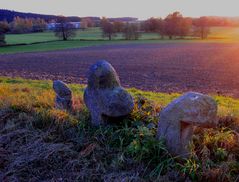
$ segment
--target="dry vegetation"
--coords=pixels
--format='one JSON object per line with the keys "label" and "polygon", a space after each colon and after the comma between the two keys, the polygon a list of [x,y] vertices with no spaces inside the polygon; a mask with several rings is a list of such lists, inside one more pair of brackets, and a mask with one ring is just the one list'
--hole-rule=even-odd
{"label": "dry vegetation", "polygon": [[155,136],[159,110],[179,94],[165,94],[139,91],[134,89],[129,90],[134,96],[136,105],[132,114],[120,124],[98,128],[93,127],[89,125],[89,114],[82,101],[83,85],[71,85],[74,95],[74,111],[70,113],[54,109],[54,94],[51,88],[51,82],[45,81],[36,81],[17,79],[0,78],[0,181],[99,181],[153,181],[157,179],[161,181],[182,181],[186,180],[199,181],[239,181],[239,124],[238,115],[239,101],[230,98],[214,96],[219,105],[220,125],[215,129],[208,129],[204,132],[198,129],[191,145],[192,155],[188,160],[177,157],[172,157],[168,152],[163,141],[156,141]]}

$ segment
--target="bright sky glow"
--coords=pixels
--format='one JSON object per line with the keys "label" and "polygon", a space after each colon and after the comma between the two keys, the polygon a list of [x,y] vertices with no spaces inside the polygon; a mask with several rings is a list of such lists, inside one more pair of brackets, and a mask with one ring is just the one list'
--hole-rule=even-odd
{"label": "bright sky glow", "polygon": [[238,11],[239,4],[239,0],[0,0],[0,9],[8,9],[17,11],[38,13],[59,15],[72,16],[93,16],[120,17],[124,17],[128,16],[133,17],[137,17],[141,19],[145,19],[151,17],[164,17],[168,14],[175,11],[179,11],[185,16],[190,16],[194,17],[203,16],[239,16],[239,9]]}

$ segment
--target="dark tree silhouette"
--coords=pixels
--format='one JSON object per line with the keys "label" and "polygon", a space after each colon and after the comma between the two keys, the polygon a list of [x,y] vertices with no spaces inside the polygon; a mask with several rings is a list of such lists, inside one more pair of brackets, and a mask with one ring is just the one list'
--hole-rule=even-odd
{"label": "dark tree silhouette", "polygon": [[162,40],[166,34],[166,28],[165,21],[161,18],[153,18],[153,17],[149,19],[142,23],[141,24],[141,31],[149,32],[158,33],[161,37]]}
{"label": "dark tree silhouette", "polygon": [[210,33],[209,23],[209,19],[206,17],[201,17],[197,19],[195,19],[193,23],[195,27],[194,28],[194,36],[198,36],[202,38],[200,39],[205,39],[207,38],[209,33]]}
{"label": "dark tree silhouette", "polygon": [[177,33],[178,33],[178,37],[179,36],[182,38],[186,36],[190,35],[192,28],[192,19],[190,18],[184,18],[184,17],[180,19],[179,24],[179,29]]}
{"label": "dark tree silhouette", "polygon": [[149,19],[144,22],[143,27],[144,31],[149,32],[157,32],[159,23],[159,19],[155,18],[153,18],[153,17]]}
{"label": "dark tree silhouette", "polygon": [[173,37],[178,35],[179,30],[180,26],[180,22],[183,17],[182,16],[179,12],[174,12],[173,14],[169,14],[165,19],[165,32],[168,37],[169,35],[169,39],[172,39]]}
{"label": "dark tree silhouette", "polygon": [[191,18],[187,18],[183,17],[181,13],[179,12],[175,12],[173,13],[168,15],[164,20],[164,24],[163,24],[164,29],[163,30],[165,35],[169,36],[169,39],[172,39],[173,37],[180,36],[182,39],[184,36],[188,36],[190,34],[192,27],[192,20]]}
{"label": "dark tree silhouette", "polygon": [[76,30],[73,25],[74,24],[71,24],[67,18],[68,17],[61,16],[57,18],[55,30],[55,36],[59,37],[60,38],[65,41],[76,36]]}
{"label": "dark tree silhouette", "polygon": [[116,36],[116,31],[115,33],[114,25],[106,18],[102,18],[101,21],[101,28],[103,32],[103,36],[102,34],[103,37],[108,37],[110,41],[111,39],[112,41],[112,37],[115,36]]}
{"label": "dark tree silhouette", "polygon": [[9,31],[9,26],[7,22],[6,21],[2,21],[1,23],[0,21],[0,46],[2,46],[6,44],[5,39],[5,33]]}
{"label": "dark tree silhouette", "polygon": [[157,32],[161,37],[161,39],[164,39],[164,37],[166,34],[166,28],[165,21],[164,20],[160,18],[160,19],[157,20]]}
{"label": "dark tree silhouette", "polygon": [[136,24],[131,23],[127,23],[127,25],[126,23],[123,31],[123,36],[124,36],[126,40],[137,40],[140,36],[139,30],[139,26]]}
{"label": "dark tree silhouette", "polygon": [[114,22],[113,23],[113,24],[115,32],[119,33],[123,32],[124,28],[124,22],[120,21],[116,21]]}

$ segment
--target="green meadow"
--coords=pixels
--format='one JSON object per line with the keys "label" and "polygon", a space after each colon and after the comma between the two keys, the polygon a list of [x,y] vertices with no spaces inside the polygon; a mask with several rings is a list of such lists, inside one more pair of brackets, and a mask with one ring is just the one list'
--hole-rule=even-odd
{"label": "green meadow", "polygon": [[163,40],[160,39],[160,35],[155,33],[143,33],[139,40],[125,41],[123,38],[122,34],[118,34],[112,41],[107,40],[107,38],[102,38],[102,31],[98,28],[91,28],[84,30],[78,30],[77,35],[73,40],[65,41],[61,41],[55,37],[53,32],[34,33],[24,34],[6,34],[6,41],[8,45],[15,44],[29,44],[27,45],[20,45],[4,47],[0,47],[0,54],[8,53],[29,52],[34,52],[55,50],[59,50],[73,48],[74,48],[103,45],[110,44],[108,45],[117,44],[124,44],[135,43],[139,44],[146,43],[173,43],[208,42],[208,43],[213,42],[225,43],[238,42],[239,40],[239,28],[227,28],[215,27],[211,29],[210,37],[206,40],[202,40],[188,37],[183,39],[170,40],[166,38]]}
{"label": "green meadow", "polygon": [[[19,44],[24,43],[28,44],[30,43],[41,42],[50,41],[59,40],[58,38],[54,36],[54,32],[50,31],[46,31],[48,32],[38,33],[18,34],[10,34],[6,35],[6,42],[9,44]],[[74,36],[74,40],[94,40],[92,41],[99,40],[109,40],[106,38],[102,37],[102,32],[100,28],[89,28],[85,30],[77,30],[77,34],[75,38]],[[158,34],[154,33],[143,33],[139,40],[156,40],[160,38],[160,37]],[[122,34],[120,33],[118,33],[114,38],[114,40],[122,40],[123,38]]]}

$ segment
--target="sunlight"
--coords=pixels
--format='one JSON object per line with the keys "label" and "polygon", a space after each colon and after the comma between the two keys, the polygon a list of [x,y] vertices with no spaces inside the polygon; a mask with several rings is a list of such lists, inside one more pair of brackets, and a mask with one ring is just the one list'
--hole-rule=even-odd
{"label": "sunlight", "polygon": [[238,42],[239,40],[239,28],[237,27],[214,27],[212,28],[211,29],[211,33],[209,35],[209,39],[213,39],[225,42]]}

